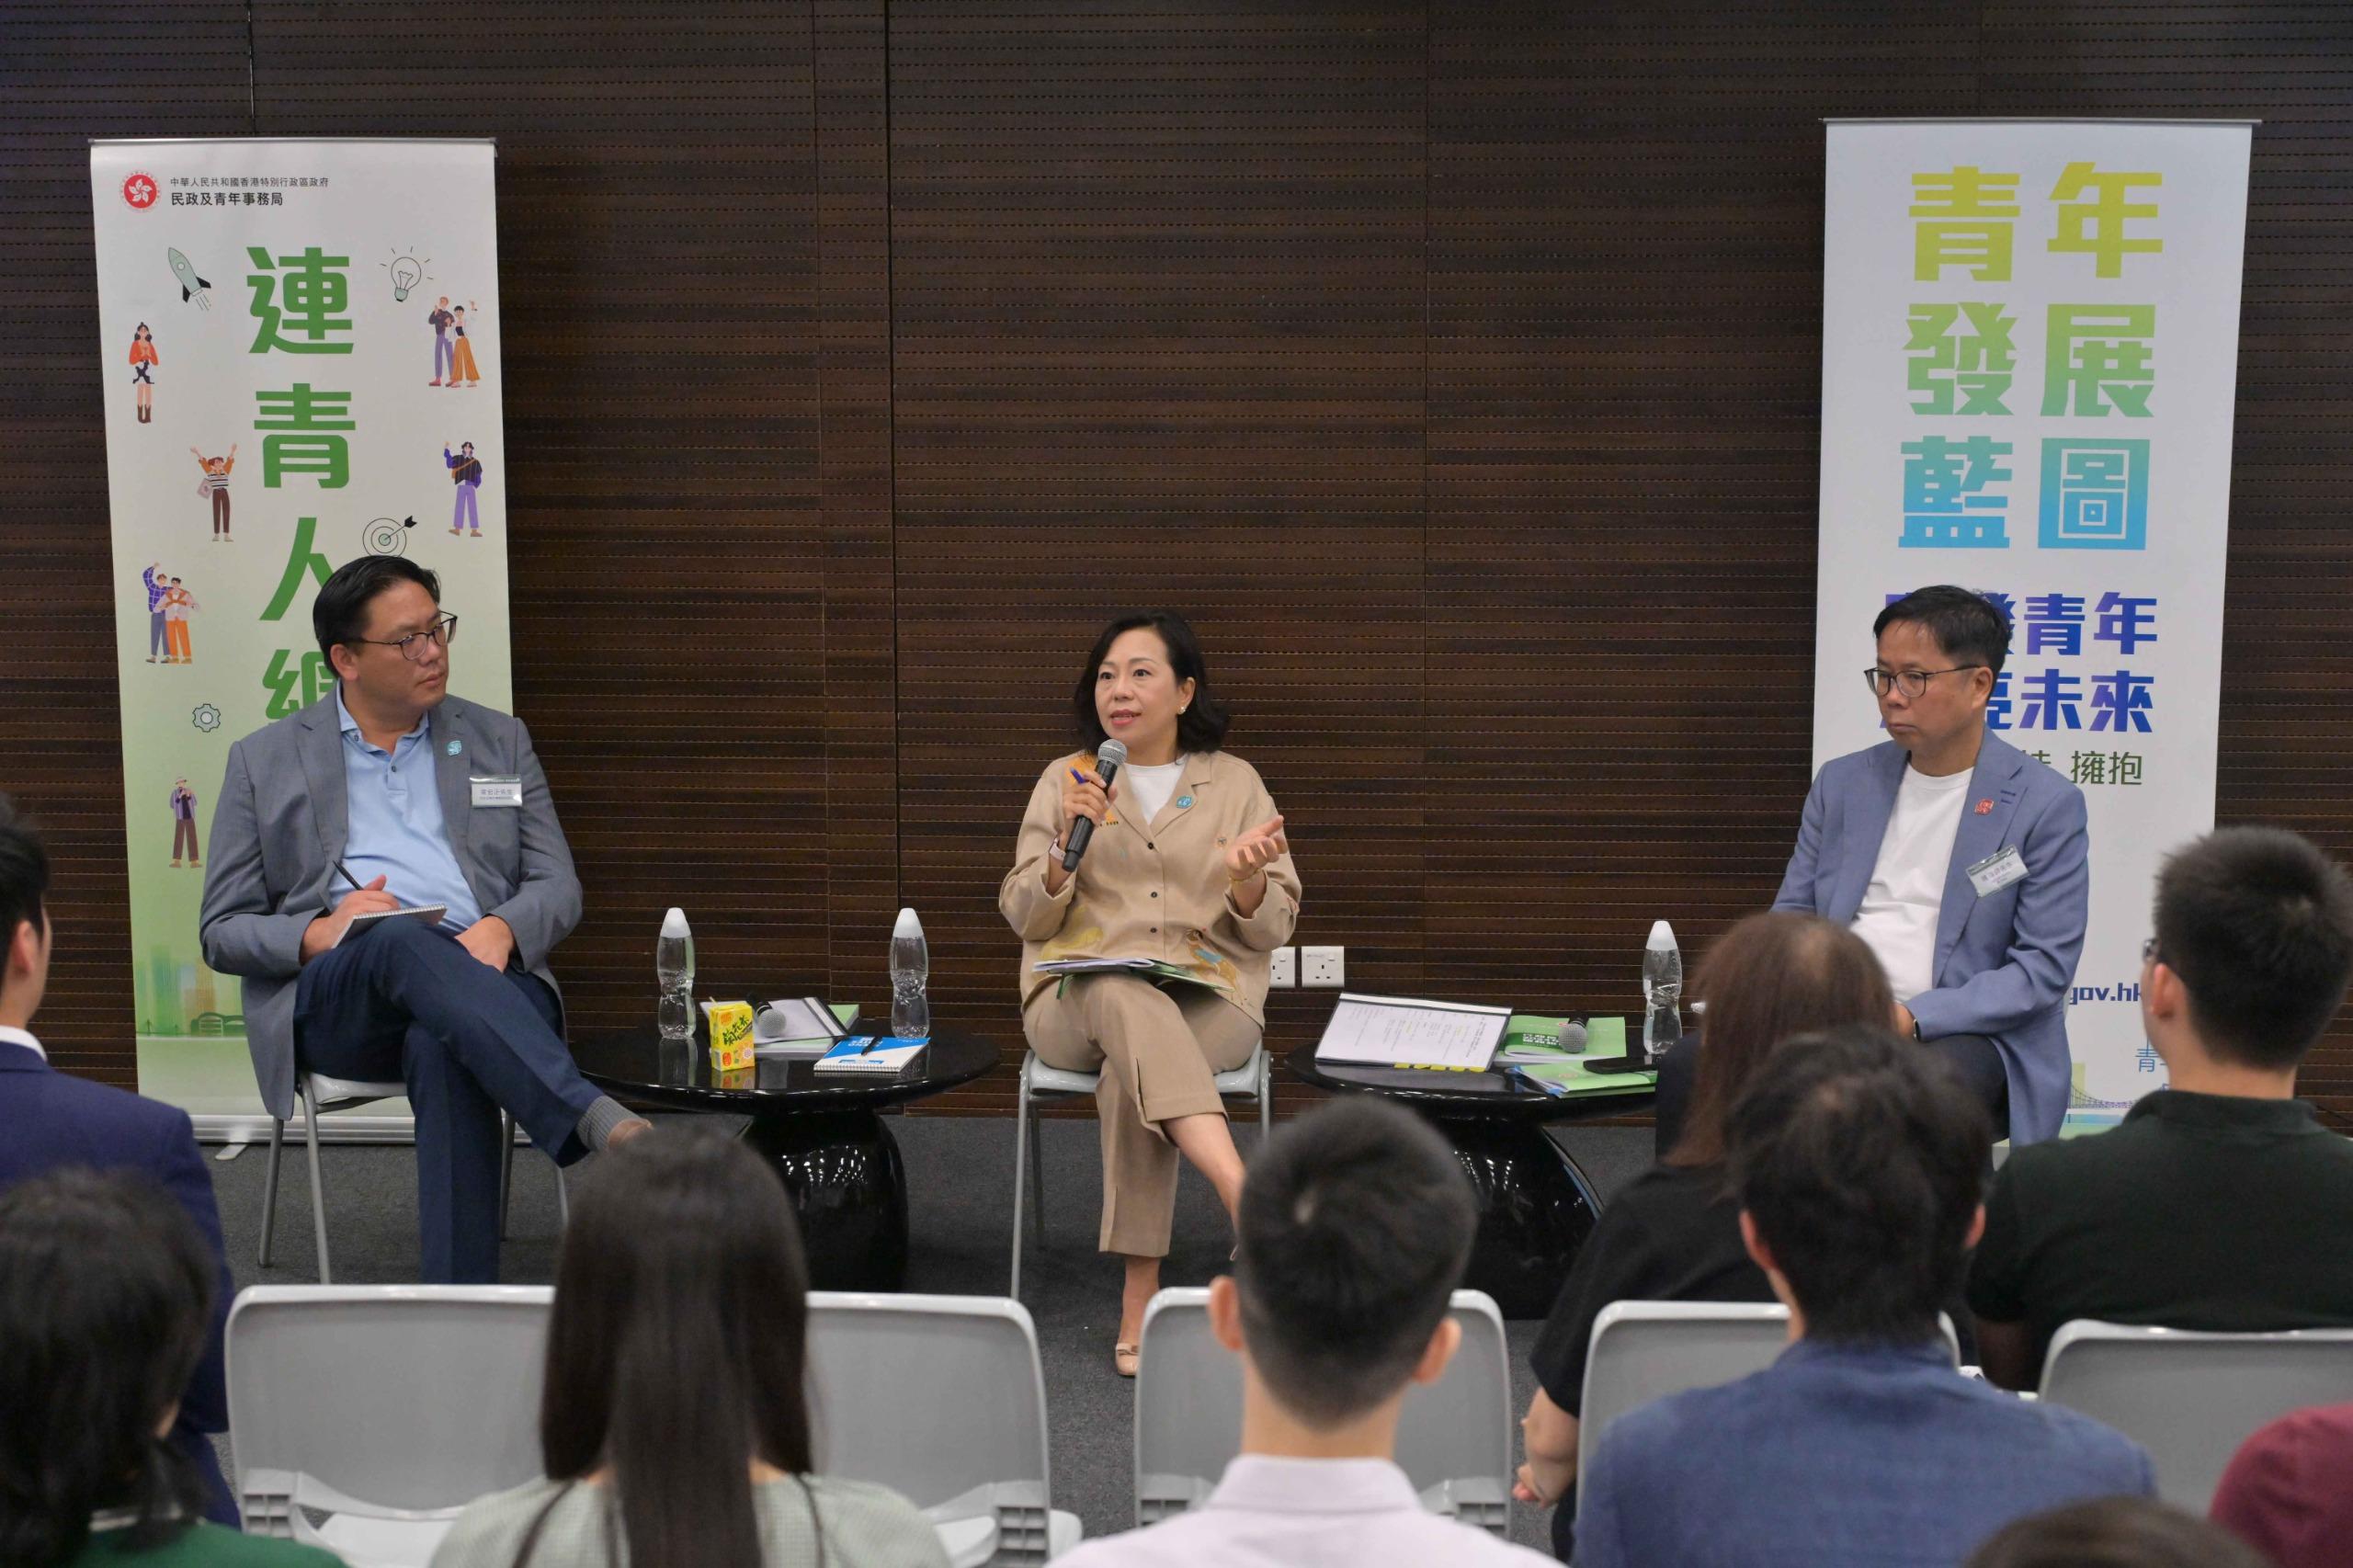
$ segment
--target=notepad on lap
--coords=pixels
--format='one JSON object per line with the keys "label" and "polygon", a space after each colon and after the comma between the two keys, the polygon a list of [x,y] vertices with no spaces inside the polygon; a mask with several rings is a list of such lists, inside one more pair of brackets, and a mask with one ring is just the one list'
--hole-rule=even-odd
{"label": "notepad on lap", "polygon": [[859,1035],[842,1040],[813,1064],[816,1072],[882,1075],[892,1075],[914,1067],[928,1048],[928,1040]]}
{"label": "notepad on lap", "polygon": [[448,915],[447,905],[434,904],[366,913],[354,915],[330,948],[338,947],[354,934],[384,921],[397,919],[420,919],[429,926],[438,926]]}

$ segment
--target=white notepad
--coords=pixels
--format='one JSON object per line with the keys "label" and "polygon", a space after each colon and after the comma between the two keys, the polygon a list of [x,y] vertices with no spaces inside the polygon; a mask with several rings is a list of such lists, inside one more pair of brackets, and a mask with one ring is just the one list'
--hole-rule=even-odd
{"label": "white notepad", "polygon": [[438,926],[448,914],[447,905],[436,904],[365,913],[354,915],[330,948],[337,947],[355,933],[380,922],[395,919],[421,919],[430,926]]}

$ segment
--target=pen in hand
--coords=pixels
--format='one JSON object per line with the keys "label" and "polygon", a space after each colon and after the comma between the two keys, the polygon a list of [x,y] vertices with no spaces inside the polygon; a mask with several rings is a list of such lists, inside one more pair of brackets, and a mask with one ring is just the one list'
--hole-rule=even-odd
{"label": "pen in hand", "polygon": [[[355,891],[366,892],[370,890],[360,884],[338,857],[334,863],[335,870],[350,884]],[[397,896],[389,894],[389,890],[385,889],[387,895],[393,897],[396,906],[404,908],[407,906],[400,904]]]}

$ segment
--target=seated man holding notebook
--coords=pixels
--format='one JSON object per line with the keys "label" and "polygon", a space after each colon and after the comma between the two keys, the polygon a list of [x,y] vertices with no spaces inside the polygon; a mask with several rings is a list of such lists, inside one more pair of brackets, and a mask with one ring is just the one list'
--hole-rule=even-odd
{"label": "seated man holding notebook", "polygon": [[340,682],[333,698],[273,722],[233,745],[217,804],[200,921],[203,953],[212,969],[244,977],[247,1036],[265,1107],[283,1119],[295,1109],[297,1065],[334,1078],[404,1081],[415,1115],[423,1279],[430,1283],[496,1281],[500,1108],[561,1165],[633,1136],[648,1125],[585,1081],[566,1048],[549,953],[578,920],[581,889],[529,734],[518,719],[447,695],[453,617],[441,612],[436,574],[401,557],[360,557],[335,572],[313,601],[313,630]]}

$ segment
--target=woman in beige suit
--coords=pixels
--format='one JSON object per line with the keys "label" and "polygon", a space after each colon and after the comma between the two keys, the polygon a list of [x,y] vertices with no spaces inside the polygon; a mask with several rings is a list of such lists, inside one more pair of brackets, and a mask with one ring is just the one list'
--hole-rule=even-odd
{"label": "woman in beige suit", "polygon": [[[1089,753],[1056,759],[1038,780],[1021,827],[1015,865],[1000,887],[1000,909],[1021,938],[1025,1034],[1040,1058],[1058,1069],[1100,1073],[1097,1100],[1106,1173],[1099,1247],[1124,1256],[1125,1278],[1115,1367],[1132,1377],[1142,1320],[1169,1244],[1179,1153],[1203,1173],[1233,1215],[1245,1173],[1211,1076],[1245,1062],[1262,1033],[1270,951],[1291,939],[1301,894],[1279,816],[1255,768],[1220,748],[1229,721],[1210,692],[1199,644],[1184,619],[1165,610],[1119,619],[1098,637],[1074,693],[1074,713]],[[1195,969],[1204,984],[1113,973],[1061,978],[1035,972],[1038,961],[1063,957],[1154,958]],[[1088,755],[1109,737],[1126,744],[1128,762],[1107,788]],[[1083,817],[1097,825],[1075,871],[1062,867],[1072,825]]]}

